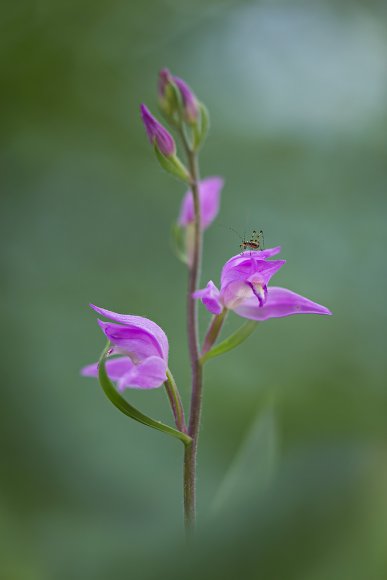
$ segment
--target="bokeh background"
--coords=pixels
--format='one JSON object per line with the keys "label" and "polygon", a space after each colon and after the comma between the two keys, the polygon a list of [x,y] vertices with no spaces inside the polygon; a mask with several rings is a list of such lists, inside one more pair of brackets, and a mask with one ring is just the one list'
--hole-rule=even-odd
{"label": "bokeh background", "polygon": [[[385,337],[386,245],[387,11],[385,2],[274,2],[205,0],[124,1],[22,0],[3,4],[1,20],[1,276],[2,298],[0,438],[0,577],[5,580],[188,578],[335,580],[374,580],[387,578],[387,403]],[[96,381],[79,377],[80,366],[96,361],[105,342],[87,303],[154,318],[167,332],[171,349],[170,364],[187,403],[189,386],[184,317],[186,272],[172,254],[168,235],[185,189],[159,169],[139,121],[138,104],[143,101],[156,112],[156,75],[163,65],[187,80],[211,111],[212,129],[201,159],[202,175],[223,175],[226,181],[220,217],[207,233],[202,281],[218,280],[222,262],[238,251],[239,240],[229,228],[248,233],[262,227],[267,247],[281,243],[287,263],[274,281],[331,308],[334,317],[301,316],[264,322],[244,346],[207,364],[199,465],[199,533],[196,548],[187,553],[183,540],[181,475],[182,447],[179,442],[128,420],[107,401]],[[160,419],[171,420],[163,390],[127,393],[131,402]],[[231,316],[224,331],[227,335],[240,321]],[[202,329],[209,322],[202,312]]]}

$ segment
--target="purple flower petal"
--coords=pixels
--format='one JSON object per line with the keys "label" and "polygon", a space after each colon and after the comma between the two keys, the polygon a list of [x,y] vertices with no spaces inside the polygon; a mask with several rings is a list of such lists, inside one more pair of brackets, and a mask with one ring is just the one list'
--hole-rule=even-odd
{"label": "purple flower petal", "polygon": [[211,280],[210,280],[205,288],[197,291],[192,294],[193,298],[197,299],[201,299],[202,303],[207,309],[207,310],[213,314],[218,315],[222,312],[223,308],[222,303],[220,299],[220,293],[218,289]]}
{"label": "purple flower petal", "polygon": [[166,361],[168,358],[168,350],[169,350],[167,337],[162,329],[154,322],[146,318],[139,316],[119,314],[99,307],[92,304],[89,306],[100,315],[131,328],[143,330],[145,334],[153,335],[159,343],[161,350],[162,356]]}
{"label": "purple flower petal", "polygon": [[[129,358],[125,356],[126,357],[120,357],[108,359],[106,363],[106,370],[109,377],[112,381],[119,380],[124,374],[128,373],[133,366],[132,362]],[[83,368],[81,371],[82,376],[98,377],[98,363],[94,363]]]}
{"label": "purple flower petal", "polygon": [[332,313],[325,307],[287,289],[278,287],[269,287],[266,302],[261,308],[253,297],[248,298],[235,308],[235,312],[241,316],[247,318],[254,320],[261,321],[271,318],[284,317],[296,314],[308,314],[331,315]]}
{"label": "purple flower petal", "polygon": [[[201,180],[199,184],[199,196],[201,215],[201,223],[202,229],[206,229],[211,224],[218,214],[220,203],[220,196],[222,188],[224,184],[224,180],[220,177],[215,176]],[[180,213],[178,220],[179,225],[185,227],[194,222],[194,209],[192,192],[188,191],[185,195],[182,202]]]}
{"label": "purple flower petal", "polygon": [[[272,256],[276,255],[281,252],[281,246],[277,246],[277,247],[265,249],[258,252],[261,259],[265,259]],[[249,250],[244,252],[244,254],[251,253]]]}
{"label": "purple flower petal", "polygon": [[109,341],[121,351],[127,353],[134,363],[139,363],[149,357],[154,356],[163,357],[161,346],[154,335],[146,330],[134,326],[122,325],[98,320],[99,325]]}
{"label": "purple flower petal", "polygon": [[140,364],[138,365],[133,365],[130,370],[119,379],[117,385],[118,390],[122,391],[126,388],[149,389],[159,388],[167,379],[166,374],[167,366],[165,361],[159,357],[149,357]]}
{"label": "purple flower petal", "polygon": [[[126,388],[151,389],[159,387],[163,384],[166,379],[166,363],[162,358],[153,356],[146,359],[142,364],[135,365],[129,357],[120,357],[107,360],[106,365],[106,370],[109,377],[112,381],[117,382],[117,388],[122,391]],[[84,367],[81,372],[82,376],[98,377],[98,363]]]}
{"label": "purple flower petal", "polygon": [[261,258],[262,252],[244,252],[246,253],[236,255],[226,262],[222,270],[221,277],[221,286],[222,292],[227,285],[234,281],[252,281],[250,277],[254,277],[254,280],[266,286],[270,279],[286,262],[285,260],[278,260],[268,261]]}

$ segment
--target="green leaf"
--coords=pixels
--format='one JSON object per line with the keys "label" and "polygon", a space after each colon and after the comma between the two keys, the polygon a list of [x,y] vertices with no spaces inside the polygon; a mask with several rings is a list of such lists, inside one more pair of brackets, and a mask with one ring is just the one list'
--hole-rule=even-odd
{"label": "green leaf", "polygon": [[174,223],[171,228],[171,242],[172,248],[174,252],[178,259],[182,261],[184,264],[188,264],[188,260],[186,250],[186,238],[185,240],[186,235],[185,228],[180,227],[177,223]]}
{"label": "green leaf", "polygon": [[166,156],[161,152],[156,143],[154,143],[154,148],[156,156],[160,164],[164,170],[172,175],[185,182],[190,184],[190,176],[188,171],[181,161],[180,161],[176,155]]}
{"label": "green leaf", "polygon": [[239,511],[243,505],[248,506],[251,501],[256,502],[257,498],[265,492],[273,478],[277,467],[279,454],[278,431],[274,413],[271,407],[268,407],[255,421],[231,464],[229,469],[219,487],[212,506],[215,513],[226,510],[232,510]]}
{"label": "green leaf", "polygon": [[181,440],[185,445],[189,445],[192,440],[189,436],[171,427],[153,419],[142,413],[130,404],[119,394],[110,380],[107,374],[105,366],[106,361],[110,347],[108,343],[101,356],[99,362],[99,382],[106,395],[113,404],[125,415],[143,424],[168,434]]}
{"label": "green leaf", "polygon": [[212,358],[219,356],[235,348],[249,337],[257,327],[258,322],[252,320],[248,320],[234,333],[214,347],[206,353],[201,357],[201,364]]}

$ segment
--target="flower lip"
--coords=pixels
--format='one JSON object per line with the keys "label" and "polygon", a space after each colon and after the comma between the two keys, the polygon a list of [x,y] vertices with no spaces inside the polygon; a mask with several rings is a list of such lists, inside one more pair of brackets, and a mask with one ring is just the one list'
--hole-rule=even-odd
{"label": "flower lip", "polygon": [[268,291],[267,290],[267,286],[258,282],[247,281],[247,283],[251,289],[255,297],[258,299],[259,307],[263,307],[263,306],[266,301]]}
{"label": "flower lip", "polygon": [[[232,282],[231,282],[222,289],[221,294],[221,300],[225,307],[231,310],[234,310],[238,304],[243,303],[246,298],[253,296],[253,293],[250,285],[245,283],[245,281],[237,280]],[[204,301],[203,299],[203,304],[206,305]]]}
{"label": "flower lip", "polygon": [[255,299],[249,298],[235,308],[235,312],[241,316],[250,319],[260,321],[266,320],[270,318],[274,318],[285,317],[296,314],[309,314],[332,315],[332,312],[327,308],[302,296],[284,288],[276,287],[269,287],[266,301],[262,308],[258,308]]}

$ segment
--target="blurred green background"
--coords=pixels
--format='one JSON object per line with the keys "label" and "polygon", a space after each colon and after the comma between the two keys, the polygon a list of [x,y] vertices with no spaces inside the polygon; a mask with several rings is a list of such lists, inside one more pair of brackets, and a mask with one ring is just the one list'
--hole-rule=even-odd
{"label": "blurred green background", "polygon": [[[0,409],[0,578],[6,580],[188,578],[334,580],[387,578],[387,404],[385,331],[386,247],[387,10],[384,2],[268,2],[205,0],[121,1],[21,1],[3,3],[1,22],[1,241],[2,379]],[[143,101],[156,112],[156,76],[163,65],[188,81],[211,111],[212,129],[201,159],[202,175],[223,175],[226,181],[219,218],[207,233],[202,281],[218,280],[222,262],[238,251],[239,241],[229,227],[248,233],[255,227],[264,229],[267,248],[281,243],[287,264],[273,280],[332,309],[334,317],[301,316],[264,322],[244,346],[207,364],[200,452],[198,491],[200,525],[197,544],[190,555],[185,550],[182,526],[181,443],[126,419],[106,399],[96,381],[79,377],[79,368],[97,359],[105,341],[87,304],[91,302],[119,312],[136,313],[156,320],[168,334],[171,351],[170,364],[187,403],[189,383],[184,320],[186,272],[170,251],[169,232],[185,189],[158,169],[139,119],[138,106]],[[129,400],[153,416],[171,421],[163,389],[152,392],[129,392]],[[230,332],[239,321],[232,315],[224,332]],[[203,330],[209,318],[202,312]]]}

